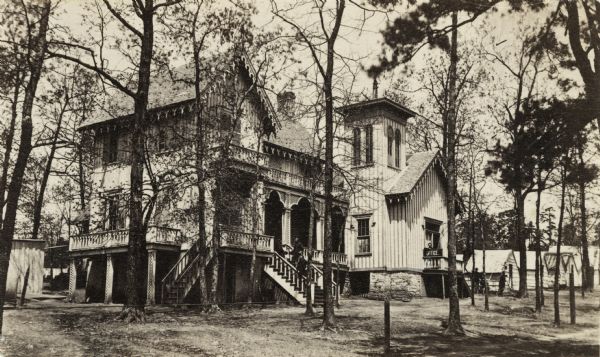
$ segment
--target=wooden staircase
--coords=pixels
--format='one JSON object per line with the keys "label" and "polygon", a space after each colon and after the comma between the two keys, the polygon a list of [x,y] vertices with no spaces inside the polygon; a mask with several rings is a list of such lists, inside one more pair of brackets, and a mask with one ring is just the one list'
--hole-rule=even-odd
{"label": "wooden staircase", "polygon": [[[306,304],[307,288],[307,277],[300,274],[294,265],[288,260],[276,252],[274,252],[267,265],[264,266],[264,272],[298,303],[302,304]],[[310,270],[312,275],[313,289],[312,293],[313,299],[313,304],[321,306],[324,302],[324,292],[322,288],[323,284],[323,271],[313,263]],[[337,291],[337,284],[333,283],[333,289],[334,295]]]}
{"label": "wooden staircase", "polygon": [[207,267],[214,256],[212,246],[212,242],[209,242],[206,247],[206,259],[203,265],[200,252],[200,242],[196,241],[190,248],[178,261],[165,276],[162,281],[162,286],[161,295],[163,304],[177,304],[182,303],[185,298],[199,278],[201,270]]}

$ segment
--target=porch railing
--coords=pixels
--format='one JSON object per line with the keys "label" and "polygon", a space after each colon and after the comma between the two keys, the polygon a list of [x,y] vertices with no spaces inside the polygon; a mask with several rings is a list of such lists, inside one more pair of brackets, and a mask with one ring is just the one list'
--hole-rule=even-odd
{"label": "porch railing", "polygon": [[[91,250],[127,246],[129,239],[129,229],[115,230],[83,234],[69,238],[69,251]],[[149,226],[146,236],[146,242],[151,243],[168,244],[177,245],[179,237],[180,231],[176,229],[156,226]]]}
{"label": "porch railing", "polygon": [[[294,174],[278,169],[270,168],[265,174],[268,179],[273,182],[300,189],[310,191],[312,187],[312,183],[310,178],[303,176]],[[314,190],[319,193],[324,194],[324,180],[318,180],[314,185]],[[342,188],[334,186],[332,191],[333,195],[342,195],[344,192]]]}
{"label": "porch railing", "polygon": [[[341,265],[347,265],[347,256],[345,253],[337,252],[332,252],[331,255],[331,259],[334,264],[338,263]],[[313,256],[312,258],[313,262],[318,263],[323,263],[323,252],[324,251],[320,250],[313,249]],[[305,248],[302,253],[303,257],[308,260],[308,249]]]}
{"label": "porch railing", "polygon": [[[254,165],[258,163],[259,166],[265,166],[267,162],[267,155],[261,152],[257,152],[256,150],[249,148],[244,147],[240,145],[233,143],[229,143],[229,158],[238,161],[242,162],[246,164]],[[216,151],[220,158],[222,152],[221,150],[224,144],[218,143],[211,149]]]}
{"label": "porch railing", "polygon": [[256,245],[256,250],[266,252],[274,252],[274,237],[272,236],[258,234],[254,234],[250,232],[244,232],[222,227],[221,230],[221,241],[220,243],[221,247],[227,247],[248,250],[252,250],[255,243]]}

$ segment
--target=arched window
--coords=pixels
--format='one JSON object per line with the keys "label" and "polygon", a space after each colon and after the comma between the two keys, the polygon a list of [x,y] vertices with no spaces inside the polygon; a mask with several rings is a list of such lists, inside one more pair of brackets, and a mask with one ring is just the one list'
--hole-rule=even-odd
{"label": "arched window", "polygon": [[387,134],[388,142],[387,140],[388,161],[388,165],[392,165],[393,163],[393,128],[390,126],[388,126],[387,130]]}
{"label": "arched window", "polygon": [[393,130],[391,126],[388,126],[387,132],[388,140],[388,156],[392,156],[393,154],[392,147],[393,149]]}
{"label": "arched window", "polygon": [[365,154],[365,162],[368,164],[373,163],[373,129],[372,125],[367,125],[365,128],[365,147],[366,151]]}
{"label": "arched window", "polygon": [[400,130],[398,129],[396,129],[395,134],[395,165],[396,167],[400,167],[400,153],[401,137]]}
{"label": "arched window", "polygon": [[353,133],[353,165],[358,166],[356,165],[360,165],[361,159],[360,161],[361,145],[360,132],[360,128],[356,127],[358,128],[354,128]]}

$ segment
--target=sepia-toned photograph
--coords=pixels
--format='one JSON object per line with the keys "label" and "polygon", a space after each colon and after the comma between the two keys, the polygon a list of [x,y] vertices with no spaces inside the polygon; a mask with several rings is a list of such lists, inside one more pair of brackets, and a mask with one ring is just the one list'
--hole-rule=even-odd
{"label": "sepia-toned photograph", "polygon": [[315,356],[531,356],[600,357],[600,2],[596,0],[0,0],[0,357],[75,356]]}

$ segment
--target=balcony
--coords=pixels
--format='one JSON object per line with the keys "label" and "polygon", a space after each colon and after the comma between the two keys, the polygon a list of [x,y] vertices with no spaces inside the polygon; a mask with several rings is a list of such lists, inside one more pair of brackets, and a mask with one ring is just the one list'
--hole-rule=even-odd
{"label": "balcony", "polygon": [[228,248],[236,250],[252,251],[255,245],[257,252],[265,252],[270,253],[274,251],[274,240],[272,236],[270,236],[239,231],[231,228],[221,228],[221,237],[220,248]]}
{"label": "balcony", "polygon": [[[343,253],[337,252],[331,252],[331,260],[334,265],[338,264],[343,266],[347,266],[347,255]],[[321,264],[323,263],[323,251],[314,249],[313,252],[313,256],[312,260],[316,263]],[[308,249],[304,249],[302,254],[305,259],[308,259]]]}
{"label": "balcony", "polygon": [[[254,165],[265,166],[267,162],[267,155],[261,152],[232,143],[229,146],[229,157],[234,160],[238,162],[248,165]],[[221,155],[222,153],[221,149],[223,144],[218,144],[211,149],[216,151],[218,155]]]}
{"label": "balcony", "polygon": [[[312,183],[310,178],[303,176],[294,174],[277,169],[271,168],[265,173],[265,178],[269,181],[286,186],[295,188],[307,191],[311,190]],[[324,195],[324,180],[317,180],[314,189],[316,193]],[[340,196],[344,194],[344,190],[342,188],[334,186],[332,192],[333,196]]]}
{"label": "balcony", "polygon": [[[115,248],[123,248],[128,246],[129,236],[129,229],[116,230],[83,234],[76,236],[70,238],[69,245],[69,251],[80,251],[99,250]],[[165,227],[149,226],[146,236],[146,244],[157,244],[173,246],[179,246],[180,230]]]}

